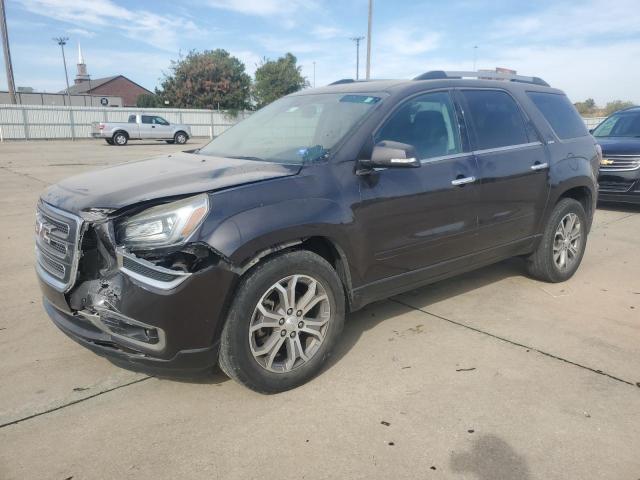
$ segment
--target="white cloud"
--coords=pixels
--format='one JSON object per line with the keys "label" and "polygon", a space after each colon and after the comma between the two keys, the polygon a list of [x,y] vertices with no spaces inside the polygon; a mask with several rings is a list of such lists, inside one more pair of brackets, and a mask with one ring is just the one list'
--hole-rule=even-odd
{"label": "white cloud", "polygon": [[[420,55],[438,48],[440,44],[441,36],[439,32],[429,32],[423,33],[423,28],[417,27],[409,27],[399,24],[387,28],[381,32],[380,38],[375,40],[378,46],[383,50],[397,55],[406,56]],[[372,34],[372,39],[376,38]]]}
{"label": "white cloud", "polygon": [[269,17],[269,16],[284,17],[288,16],[301,9],[309,9],[317,7],[315,2],[307,0],[208,0],[208,4],[213,7],[232,11],[244,14]]}
{"label": "white cloud", "polygon": [[164,50],[177,51],[180,36],[190,37],[202,32],[193,21],[175,15],[165,16],[143,10],[131,10],[116,4],[110,0],[93,0],[89,2],[83,2],[75,0],[22,0],[22,4],[30,12],[83,27],[88,25],[99,28],[120,30],[126,36]]}
{"label": "white cloud", "polygon": [[66,33],[70,35],[76,35],[84,37],[91,38],[95,36],[95,32],[89,31],[85,29],[79,28],[70,28],[66,30]]}
{"label": "white cloud", "polygon": [[317,26],[312,29],[311,33],[316,37],[323,40],[331,39],[340,36],[346,36],[345,33],[342,29],[332,26]]}

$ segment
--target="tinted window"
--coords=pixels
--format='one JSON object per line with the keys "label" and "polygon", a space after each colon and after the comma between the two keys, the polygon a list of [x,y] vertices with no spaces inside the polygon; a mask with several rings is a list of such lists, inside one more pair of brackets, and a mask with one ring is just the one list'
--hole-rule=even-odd
{"label": "tinted window", "polygon": [[506,92],[493,90],[466,90],[461,93],[466,98],[468,114],[475,128],[477,148],[481,150],[528,143],[527,128],[519,108],[513,99]]}
{"label": "tinted window", "polygon": [[153,118],[153,123],[156,124],[163,125],[167,125],[169,124],[166,120],[161,117],[156,116],[154,117]]}
{"label": "tinted window", "polygon": [[144,115],[142,115],[141,118],[141,122],[144,124],[151,124],[152,122],[153,117]]}
{"label": "tinted window", "polygon": [[549,123],[556,134],[561,139],[569,139],[584,136],[588,134],[585,124],[570,101],[565,95],[536,92],[528,92],[528,95]]}
{"label": "tinted window", "polygon": [[128,123],[136,123],[136,115],[134,114],[135,115],[130,115],[128,118]]}
{"label": "tinted window", "polygon": [[594,136],[599,137],[640,137],[640,111],[633,111],[629,112],[618,113],[613,115],[608,118],[597,127],[594,132]]}
{"label": "tinted window", "polygon": [[400,107],[387,121],[376,135],[375,142],[386,141],[395,141],[413,145],[416,149],[420,159],[436,157],[460,152],[460,145],[454,109],[449,95],[446,91],[422,95],[409,101]]}

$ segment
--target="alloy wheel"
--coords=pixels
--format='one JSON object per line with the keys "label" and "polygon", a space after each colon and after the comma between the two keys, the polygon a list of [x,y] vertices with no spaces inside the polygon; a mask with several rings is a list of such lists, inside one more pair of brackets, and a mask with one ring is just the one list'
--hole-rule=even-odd
{"label": "alloy wheel", "polygon": [[568,213],[561,219],[554,235],[553,250],[553,259],[557,268],[561,270],[571,269],[578,260],[581,248],[582,234],[582,227],[579,217],[574,213]]}
{"label": "alloy wheel", "polygon": [[249,328],[249,339],[252,355],[259,365],[269,371],[279,373],[289,372],[309,362],[319,350],[325,339],[331,318],[331,309],[327,292],[320,282],[314,278],[306,275],[291,275],[280,280],[268,288],[255,307]]}

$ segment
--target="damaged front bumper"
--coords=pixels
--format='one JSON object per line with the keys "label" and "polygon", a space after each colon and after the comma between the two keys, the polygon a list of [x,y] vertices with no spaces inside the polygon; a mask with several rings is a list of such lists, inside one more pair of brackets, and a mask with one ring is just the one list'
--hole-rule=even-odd
{"label": "damaged front bumper", "polygon": [[[78,343],[124,367],[156,374],[188,373],[210,369],[217,361],[220,333],[230,296],[238,279],[238,274],[203,245],[187,245],[176,251],[142,257],[115,246],[108,222],[94,223],[79,221],[82,226],[69,248],[76,248],[77,268],[76,277],[63,289],[39,263],[38,275],[47,313],[59,328]],[[53,256],[53,250],[47,248],[47,241],[36,239],[41,254]],[[55,229],[47,231],[49,239],[53,238],[56,245],[66,242]],[[48,210],[42,215],[53,223],[65,221]],[[180,264],[181,268],[170,268],[157,259],[169,258],[174,265]]]}

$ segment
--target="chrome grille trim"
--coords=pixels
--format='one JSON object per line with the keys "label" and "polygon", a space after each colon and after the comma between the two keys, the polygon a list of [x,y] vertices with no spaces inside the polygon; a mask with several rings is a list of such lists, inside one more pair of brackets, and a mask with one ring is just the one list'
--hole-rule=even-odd
{"label": "chrome grille trim", "polygon": [[36,270],[42,280],[57,290],[63,292],[68,291],[75,283],[80,252],[79,245],[83,223],[79,217],[52,206],[39,200],[36,211],[36,229],[35,236]]}
{"label": "chrome grille trim", "polygon": [[623,171],[632,171],[640,169],[640,156],[636,155],[604,155],[603,161],[610,160],[614,162],[609,165],[601,164],[600,171],[614,171],[618,172]]}

